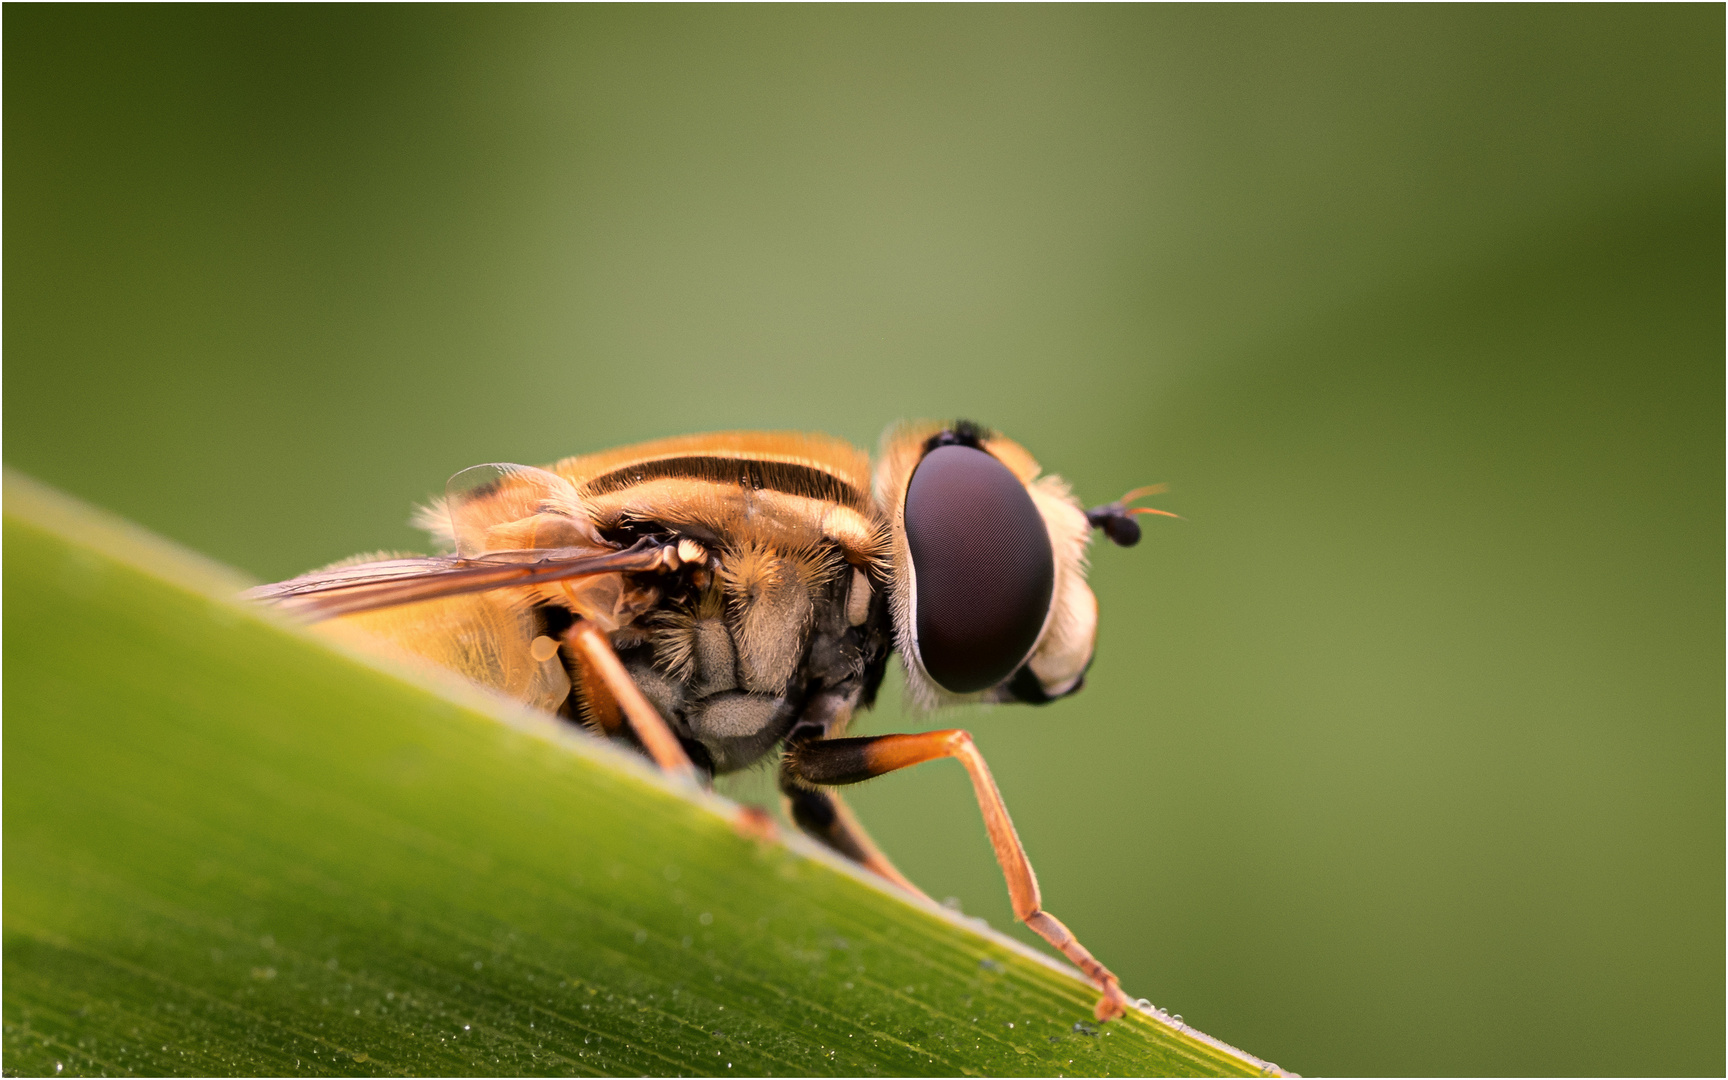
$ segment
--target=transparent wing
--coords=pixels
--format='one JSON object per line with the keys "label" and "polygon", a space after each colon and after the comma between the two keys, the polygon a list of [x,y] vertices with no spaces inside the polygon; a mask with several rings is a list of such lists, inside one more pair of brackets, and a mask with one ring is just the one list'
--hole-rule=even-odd
{"label": "transparent wing", "polygon": [[290,580],[251,589],[243,595],[316,620],[432,599],[500,588],[531,586],[586,576],[655,570],[676,562],[675,548],[646,538],[630,548],[621,550],[590,547],[498,551],[477,559],[453,556],[392,559],[316,571]]}
{"label": "transparent wing", "polygon": [[470,560],[500,552],[607,546],[594,529],[573,486],[566,479],[542,469],[507,463],[479,465],[457,473],[447,482],[445,504],[459,556]]}

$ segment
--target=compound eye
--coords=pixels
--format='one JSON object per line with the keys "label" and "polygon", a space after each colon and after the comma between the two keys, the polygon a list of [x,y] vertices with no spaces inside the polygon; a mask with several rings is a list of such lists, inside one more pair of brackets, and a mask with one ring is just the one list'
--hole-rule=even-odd
{"label": "compound eye", "polygon": [[1016,670],[1033,648],[1049,612],[1054,582],[1054,552],[1043,519],[1023,485],[1003,464],[983,450],[951,444],[930,450],[914,471],[905,498],[904,521],[914,575],[915,605],[915,644],[925,670],[942,687],[953,693],[969,693],[995,686]]}

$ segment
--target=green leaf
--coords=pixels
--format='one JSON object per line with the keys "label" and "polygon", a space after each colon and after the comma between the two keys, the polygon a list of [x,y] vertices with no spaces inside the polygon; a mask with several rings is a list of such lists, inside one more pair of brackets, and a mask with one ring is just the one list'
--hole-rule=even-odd
{"label": "green leaf", "polygon": [[154,537],[9,472],[5,497],[4,1054],[8,1074],[517,1074],[1251,1074],[1275,1069],[1151,1011],[1099,1026],[1090,1019],[1095,992],[1065,967],[958,915],[899,896],[798,838],[774,844],[740,835],[718,796],[675,788],[634,757],[476,690],[386,669],[231,599],[242,580]]}

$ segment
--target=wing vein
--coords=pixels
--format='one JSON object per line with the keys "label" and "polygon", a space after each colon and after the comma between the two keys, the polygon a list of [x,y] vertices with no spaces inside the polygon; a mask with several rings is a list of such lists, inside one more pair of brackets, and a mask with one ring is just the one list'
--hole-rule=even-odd
{"label": "wing vein", "polygon": [[646,538],[630,548],[596,555],[587,550],[499,552],[475,559],[440,557],[393,560],[335,568],[248,590],[243,596],[272,604],[314,621],[421,601],[509,587],[524,587],[585,576],[655,570],[667,564],[667,544]]}

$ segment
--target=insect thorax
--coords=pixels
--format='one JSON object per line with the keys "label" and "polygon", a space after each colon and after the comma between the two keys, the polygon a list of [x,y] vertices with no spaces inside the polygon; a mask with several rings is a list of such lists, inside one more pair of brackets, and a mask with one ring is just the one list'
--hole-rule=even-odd
{"label": "insect thorax", "polygon": [[[889,648],[886,606],[866,574],[845,562],[838,545],[823,543],[788,550],[755,541],[717,552],[717,566],[688,567],[673,579],[659,578],[661,597],[655,606],[611,638],[632,679],[685,743],[693,758],[718,774],[755,764],[801,725],[811,735],[832,734],[846,723],[855,707],[870,705],[883,673]],[[594,723],[591,683],[578,677],[574,698],[584,719]]]}

